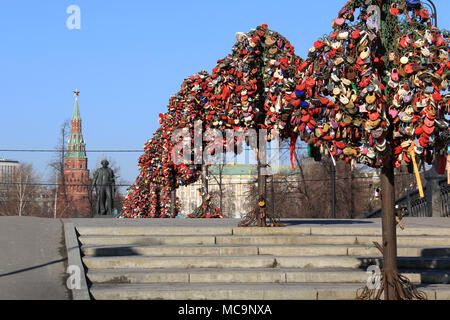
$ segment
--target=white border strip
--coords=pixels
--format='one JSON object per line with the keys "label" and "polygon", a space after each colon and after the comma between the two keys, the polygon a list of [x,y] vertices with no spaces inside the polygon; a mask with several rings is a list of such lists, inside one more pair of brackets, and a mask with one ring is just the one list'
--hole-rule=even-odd
{"label": "white border strip", "polygon": [[88,288],[85,274],[83,265],[81,260],[79,244],[74,225],[71,221],[64,224],[65,239],[68,261],[68,266],[74,265],[79,267],[80,273],[80,289],[72,289],[73,300],[91,300]]}

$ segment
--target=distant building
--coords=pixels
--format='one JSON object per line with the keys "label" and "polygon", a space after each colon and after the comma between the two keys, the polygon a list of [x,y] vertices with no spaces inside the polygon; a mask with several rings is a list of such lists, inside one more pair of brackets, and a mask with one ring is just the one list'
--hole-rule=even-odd
{"label": "distant building", "polygon": [[18,161],[6,159],[1,159],[0,157],[0,183],[8,183],[15,182],[15,174],[16,170],[20,167],[20,163]]}
{"label": "distant building", "polygon": [[[255,165],[229,165],[225,166],[213,166],[209,167],[209,192],[213,194],[214,203],[219,204],[219,185],[216,180],[220,180],[220,175],[222,175],[222,193],[223,191],[222,206],[223,212],[226,217],[235,218],[240,218],[248,212],[251,208],[251,192],[252,186],[256,186],[257,182],[257,169]],[[177,189],[177,196],[181,201],[181,206],[180,210],[182,215],[193,213],[196,208],[201,205],[202,201],[200,191],[202,187],[201,181]],[[276,174],[287,175],[293,174],[291,166],[279,166],[279,172]]]}
{"label": "distant building", "polygon": [[0,158],[0,201],[6,200],[7,195],[7,191],[11,183],[15,183],[17,179],[16,171],[20,168],[20,164],[18,161]]}
{"label": "distant building", "polygon": [[87,168],[87,159],[84,139],[82,133],[81,119],[78,104],[78,99],[79,91],[75,90],[75,103],[71,123],[71,127],[64,162],[64,181],[59,181],[58,188],[57,215],[64,217],[91,217],[90,192],[91,181],[89,177],[89,171]]}
{"label": "distant building", "polygon": [[[222,176],[222,209],[225,217],[236,218],[241,218],[253,208],[251,203],[255,194],[257,186],[257,169],[255,165],[229,165],[225,166],[209,166],[209,191],[213,196],[213,203],[218,207],[220,194],[218,180],[220,180],[220,171]],[[193,213],[196,208],[201,205],[202,200],[200,191],[203,185],[200,180],[195,183],[177,189],[177,196],[180,200],[180,213],[184,216],[188,214]],[[284,183],[290,183],[294,186],[298,183],[299,175],[299,170],[296,165],[294,172],[291,166],[280,165],[275,178],[275,184]],[[302,174],[307,180],[314,179],[314,173],[320,164],[311,158],[303,158],[301,161],[303,173]],[[371,185],[376,186],[378,182],[376,178],[378,176],[377,171],[373,170],[365,172],[360,172],[356,181],[359,185]],[[267,199],[270,203],[271,191],[271,180],[268,178],[267,187]]]}

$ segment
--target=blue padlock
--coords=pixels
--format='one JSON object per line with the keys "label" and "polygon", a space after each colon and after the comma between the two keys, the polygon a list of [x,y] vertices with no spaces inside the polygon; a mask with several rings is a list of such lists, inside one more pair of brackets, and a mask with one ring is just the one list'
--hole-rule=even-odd
{"label": "blue padlock", "polygon": [[305,90],[296,90],[295,93],[297,98],[300,98],[304,96],[305,94]]}
{"label": "blue padlock", "polygon": [[306,101],[302,101],[300,104],[301,107],[303,108],[307,108],[311,105]]}
{"label": "blue padlock", "polygon": [[407,5],[407,6],[412,7],[418,7],[421,3],[421,1],[419,0],[405,0],[405,1]]}

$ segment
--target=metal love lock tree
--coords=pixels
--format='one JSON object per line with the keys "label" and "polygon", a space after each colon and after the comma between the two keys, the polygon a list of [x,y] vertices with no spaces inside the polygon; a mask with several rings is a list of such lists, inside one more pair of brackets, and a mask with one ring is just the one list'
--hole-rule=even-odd
{"label": "metal love lock tree", "polygon": [[173,195],[173,190],[181,185],[186,185],[197,181],[200,176],[199,166],[190,163],[177,165],[171,160],[171,153],[174,147],[171,138],[177,128],[183,128],[193,134],[193,125],[195,120],[201,120],[203,116],[203,110],[198,101],[200,94],[204,87],[209,74],[204,71],[187,78],[183,83],[179,92],[170,98],[167,114],[159,114],[159,121],[161,125],[157,130],[152,138],[148,140],[144,147],[145,152],[139,159],[139,175],[134,185],[129,188],[122,210],[124,217],[137,218],[151,218],[174,217],[179,210],[178,200]]}
{"label": "metal love lock tree", "polygon": [[[329,99],[332,109],[320,117],[317,133],[309,136],[309,143],[319,146],[325,145],[332,155],[353,164],[362,163],[375,168],[381,168],[382,224],[382,245],[375,243],[383,255],[382,287],[378,290],[367,288],[359,295],[360,299],[379,298],[384,290],[386,299],[424,299],[425,295],[416,290],[407,279],[398,274],[397,263],[396,222],[394,208],[394,168],[405,165],[415,172],[420,189],[421,185],[417,161],[430,163],[444,156],[449,142],[448,124],[444,116],[449,113],[448,95],[443,97],[441,93],[447,91],[450,64],[448,58],[448,33],[443,33],[432,25],[429,13],[419,1],[384,0],[354,0],[347,3],[333,22],[333,33],[315,43],[304,66],[308,70],[305,77],[313,77],[317,81],[312,95],[308,93],[307,101],[318,97],[323,104]],[[299,127],[298,132],[305,128]]]}
{"label": "metal love lock tree", "polygon": [[[235,140],[239,146],[250,129],[267,129],[278,128],[287,131],[287,123],[290,116],[288,103],[295,87],[294,67],[304,61],[294,55],[294,50],[287,40],[280,35],[268,29],[266,25],[262,25],[247,34],[236,34],[238,41],[233,48],[233,53],[219,61],[211,76],[204,72],[191,76],[185,80],[179,93],[170,99],[167,113],[159,115],[161,126],[152,138],[146,143],[145,152],[139,159],[140,174],[134,186],[130,187],[123,209],[126,217],[161,217],[168,216],[168,209],[155,201],[168,203],[168,190],[197,181],[200,176],[205,177],[199,173],[203,166],[192,160],[190,154],[186,160],[182,155],[194,141],[194,148],[205,149],[211,144],[217,144],[214,140],[207,143],[202,138],[199,145],[195,146],[196,123],[200,121],[200,133],[207,133],[209,129],[217,129],[223,132],[230,129],[236,135],[231,141],[219,139],[218,144],[230,151],[240,152],[243,148],[235,147]],[[256,222],[260,226],[266,226],[266,216],[262,214],[263,206],[259,205],[253,216],[259,219],[250,219],[247,224]],[[258,160],[260,204],[265,197],[264,177],[261,171],[263,161]],[[172,139],[177,130],[189,137],[187,145],[184,144],[185,139],[179,141]],[[260,147],[258,138],[253,146],[259,156]],[[165,172],[172,172],[175,168],[176,181]],[[173,162],[180,158],[188,161],[179,164]],[[140,204],[141,199],[150,199],[148,204]],[[203,201],[202,207],[209,199],[207,194]],[[272,225],[278,224],[272,219]]]}
{"label": "metal love lock tree", "polygon": [[[394,207],[394,168],[404,165],[415,171],[420,186],[417,162],[429,163],[444,157],[449,140],[449,131],[445,116],[449,111],[449,96],[441,94],[447,90],[450,64],[448,58],[448,34],[440,31],[432,25],[430,15],[420,1],[386,0],[352,0],[346,4],[332,24],[334,31],[328,36],[315,42],[306,60],[296,56],[293,48],[285,38],[262,25],[246,34],[239,32],[232,54],[221,60],[211,75],[203,71],[188,78],[183,82],[180,92],[170,99],[167,113],[159,115],[161,126],[145,146],[145,154],[139,158],[140,174],[134,186],[130,188],[123,209],[126,217],[167,217],[176,212],[176,200],[169,201],[169,195],[176,187],[197,181],[201,175],[202,164],[191,162],[176,164],[174,154],[183,153],[195,138],[195,123],[201,120],[201,133],[211,129],[277,129],[280,139],[291,139],[291,160],[297,138],[304,140],[311,146],[338,159],[344,160],[354,166],[358,163],[382,169],[382,210],[383,245],[376,245],[383,252],[383,287],[377,291],[364,290],[359,298],[379,298],[383,290],[387,299],[424,298],[406,279],[399,275],[397,269],[396,226]],[[242,224],[264,226],[266,221],[264,214],[264,181],[260,173],[258,181],[259,205]],[[202,138],[199,147],[204,148],[214,143],[239,153],[235,147],[220,139],[205,142]],[[178,130],[187,130],[187,139],[179,141],[170,138]],[[259,160],[259,173],[262,166]]]}

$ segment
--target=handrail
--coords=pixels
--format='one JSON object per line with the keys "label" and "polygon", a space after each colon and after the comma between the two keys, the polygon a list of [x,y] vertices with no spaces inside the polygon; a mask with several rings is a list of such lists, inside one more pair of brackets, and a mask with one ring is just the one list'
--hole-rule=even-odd
{"label": "handrail", "polygon": [[[426,197],[422,199],[419,196],[419,192],[416,188],[416,190],[408,191],[407,194],[397,199],[395,203],[396,207],[402,207],[406,209],[406,215],[412,217],[430,217],[432,214],[429,209],[430,207],[427,201],[428,201]],[[447,179],[444,176],[439,182],[440,188],[441,217],[450,217],[450,187],[447,183]],[[381,208],[380,208],[368,213],[363,217],[367,218],[374,218],[381,217]],[[427,189],[425,185],[424,190],[425,194]]]}

